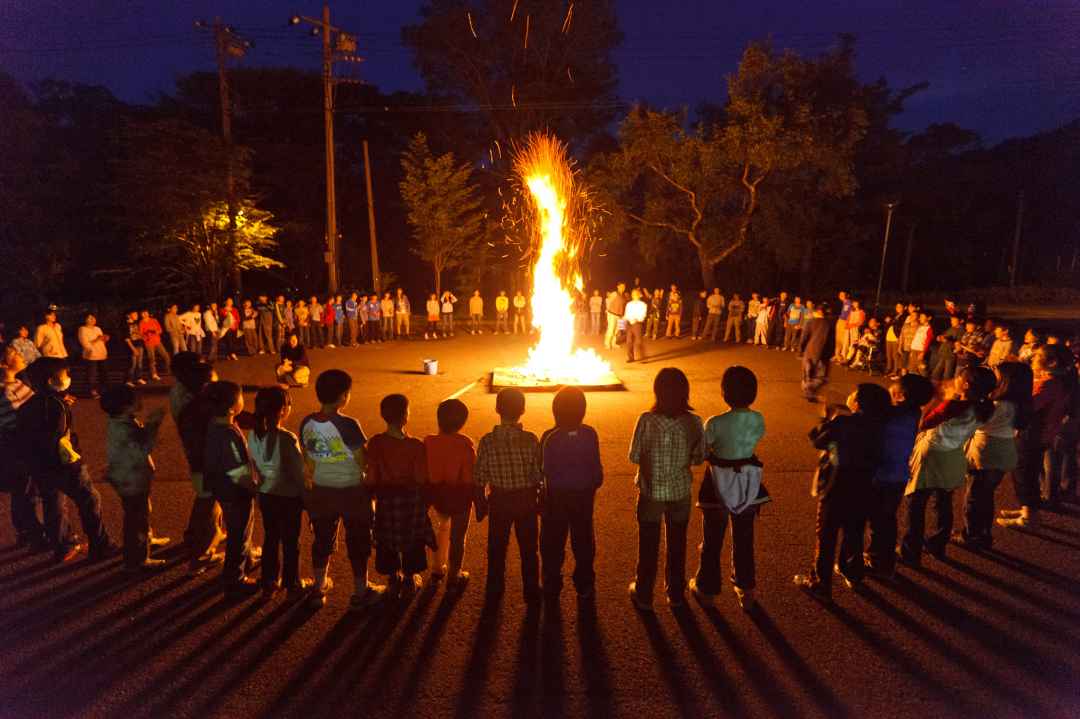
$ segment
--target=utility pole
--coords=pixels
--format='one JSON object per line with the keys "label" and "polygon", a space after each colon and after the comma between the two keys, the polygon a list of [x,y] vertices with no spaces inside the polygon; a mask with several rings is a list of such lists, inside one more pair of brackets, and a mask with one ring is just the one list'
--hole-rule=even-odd
{"label": "utility pole", "polygon": [[1015,287],[1016,283],[1020,244],[1022,235],[1022,228],[1025,200],[1024,193],[1021,189],[1017,196],[1017,211],[1009,279],[1010,287]]}
{"label": "utility pole", "polygon": [[[228,155],[227,162],[226,197],[229,228],[229,243],[235,258],[237,206],[235,188],[235,178],[232,133],[232,107],[227,65],[229,58],[242,58],[255,44],[238,36],[232,27],[224,24],[219,17],[211,23],[201,20],[194,22],[197,28],[211,31],[214,35],[216,60],[219,84],[219,99],[222,135]],[[235,265],[232,269],[232,282],[238,297],[242,294],[242,284],[241,269]]]}
{"label": "utility pole", "polygon": [[305,16],[293,16],[290,21],[293,26],[302,23],[312,26],[312,35],[321,35],[322,57],[323,97],[326,179],[326,259],[328,270],[328,287],[331,294],[338,290],[339,272],[338,263],[339,259],[336,202],[333,113],[334,109],[334,89],[339,80],[333,76],[334,62],[339,59],[356,62],[363,60],[355,55],[357,47],[356,37],[331,24],[329,4],[324,3],[321,18],[313,18]]}
{"label": "utility pole", "polygon": [[369,155],[368,141],[364,139],[362,144],[367,202],[373,284],[376,293],[381,295],[382,291],[378,252],[376,228]]}
{"label": "utility pole", "polygon": [[906,295],[908,288],[910,271],[910,267],[916,230],[916,223],[913,221],[908,229],[908,235],[905,249],[904,264],[901,286],[901,293]]}
{"label": "utility pole", "polygon": [[884,268],[891,228],[891,221],[894,210],[899,203],[897,202],[888,202],[886,205],[887,214],[882,254],[881,258],[875,303],[875,314],[880,306],[880,298],[882,289]]}

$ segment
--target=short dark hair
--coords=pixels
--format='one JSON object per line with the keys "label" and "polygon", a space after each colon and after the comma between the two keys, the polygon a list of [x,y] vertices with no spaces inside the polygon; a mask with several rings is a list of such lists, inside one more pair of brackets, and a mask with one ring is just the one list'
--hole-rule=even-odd
{"label": "short dark hair", "polygon": [[933,399],[935,391],[932,382],[924,376],[913,373],[909,373],[902,376],[899,381],[900,386],[905,398],[905,402],[914,407],[922,407],[927,404]]}
{"label": "short dark hair", "polygon": [[227,415],[229,411],[235,404],[242,391],[240,385],[234,382],[223,380],[209,383],[205,390],[205,396],[213,416],[220,417]]}
{"label": "short dark hair", "polygon": [[1003,362],[996,369],[1001,378],[990,395],[990,399],[994,401],[1011,401],[1016,407],[1013,424],[1016,429],[1025,429],[1030,421],[1033,389],[1033,372],[1029,366],[1021,362]]}
{"label": "short dark hair", "polygon": [[739,409],[748,407],[756,400],[758,385],[755,374],[747,367],[736,365],[730,367],[724,372],[721,385],[723,398],[731,407]]}
{"label": "short dark hair", "polygon": [[331,369],[320,373],[316,380],[315,390],[317,399],[323,404],[331,404],[340,400],[342,396],[351,390],[352,378],[348,373],[340,369]]}
{"label": "short dark hair", "polygon": [[192,394],[196,394],[210,383],[213,375],[213,365],[207,362],[196,360],[194,363],[181,369],[176,368],[175,363],[173,367],[178,382],[182,385]]}
{"label": "short dark hair", "polygon": [[558,391],[552,401],[552,412],[557,426],[562,428],[573,429],[580,427],[586,414],[587,404],[585,393],[577,386],[566,386]]}
{"label": "short dark hair", "polygon": [[515,388],[504,388],[498,394],[496,400],[496,410],[501,418],[516,421],[524,414],[526,401],[524,393]]}
{"label": "short dark hair", "polygon": [[860,383],[856,389],[856,400],[861,414],[873,419],[884,419],[891,405],[890,395],[884,387],[875,383]]}
{"label": "short dark hair", "polygon": [[380,403],[380,414],[383,420],[389,424],[400,425],[404,423],[407,415],[409,403],[407,397],[402,394],[391,394],[384,397]]}
{"label": "short dark hair", "polygon": [[652,411],[656,413],[670,417],[676,417],[686,413],[692,409],[689,403],[689,394],[690,388],[688,378],[680,369],[673,367],[667,367],[660,370],[655,377],[653,387],[655,402]]}
{"label": "short dark hair", "polygon": [[442,402],[438,405],[437,412],[437,421],[440,432],[447,434],[451,434],[460,431],[467,421],[469,413],[468,408],[465,403],[458,399],[450,399]]}
{"label": "short dark hair", "polygon": [[42,391],[48,383],[51,378],[69,367],[69,363],[66,358],[48,357],[40,357],[29,365],[25,371],[28,379],[33,389],[37,391]]}
{"label": "short dark hair", "polygon": [[107,386],[100,399],[100,406],[105,413],[110,416],[117,416],[123,414],[125,410],[134,407],[137,402],[137,396],[134,389],[124,384]]}

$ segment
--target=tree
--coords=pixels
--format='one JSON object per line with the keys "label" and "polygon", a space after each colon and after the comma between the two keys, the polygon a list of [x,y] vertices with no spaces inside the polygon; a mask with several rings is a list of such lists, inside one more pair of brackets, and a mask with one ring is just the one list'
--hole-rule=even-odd
{"label": "tree", "polygon": [[472,170],[467,163],[459,163],[451,152],[436,157],[430,152],[425,134],[417,133],[402,156],[403,180],[399,183],[402,197],[407,208],[407,217],[417,244],[411,248],[416,255],[433,266],[436,292],[440,292],[443,271],[460,266],[468,260],[483,240],[485,220],[472,178]]}
{"label": "tree", "polygon": [[806,173],[820,197],[844,197],[856,190],[853,156],[867,124],[865,109],[852,97],[843,98],[834,86],[853,77],[853,53],[849,42],[815,60],[804,60],[792,52],[776,53],[768,44],[752,44],[745,51],[736,73],[728,78],[728,101],[715,119],[687,129],[685,116],[635,107],[619,128],[619,149],[601,160],[607,188],[627,219],[639,226],[638,238],[648,253],[663,249],[672,238],[686,242],[696,256],[705,286],[711,284],[715,267],[749,242],[753,220],[762,202],[762,188],[786,174]]}
{"label": "tree", "polygon": [[403,42],[413,50],[415,63],[432,93],[478,108],[480,121],[475,133],[485,145],[495,139],[500,144],[497,152],[508,153],[510,143],[521,140],[531,131],[550,130],[567,141],[584,141],[610,124],[616,109],[617,74],[611,54],[621,40],[612,0],[591,0],[587,3],[562,3],[545,0],[429,0],[421,9],[421,23],[403,28]]}

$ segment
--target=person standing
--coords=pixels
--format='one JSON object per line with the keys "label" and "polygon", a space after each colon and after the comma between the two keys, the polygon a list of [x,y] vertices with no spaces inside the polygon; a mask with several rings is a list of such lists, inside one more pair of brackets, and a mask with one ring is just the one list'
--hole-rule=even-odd
{"label": "person standing", "polygon": [[912,339],[908,354],[908,372],[927,376],[927,359],[933,338],[933,331],[931,327],[931,318],[928,312],[920,312],[916,329]]}
{"label": "person standing", "polygon": [[528,334],[527,317],[527,300],[522,292],[518,289],[513,299],[513,308],[514,313],[513,322],[513,328],[514,334],[518,334],[518,329],[520,325],[521,334]]}
{"label": "person standing", "polygon": [[172,304],[168,308],[164,317],[164,329],[169,339],[170,347],[170,352],[173,356],[186,349],[183,330],[179,320],[178,305]]}
{"label": "person standing", "polygon": [[830,326],[820,307],[815,307],[813,314],[813,318],[807,327],[802,339],[800,348],[802,356],[802,388],[805,398],[810,402],[817,402],[819,393],[827,381],[828,362],[825,358],[829,347],[829,340]]}
{"label": "person standing", "polygon": [[762,303],[759,293],[751,293],[751,298],[747,303],[747,310],[745,318],[745,333],[748,344],[753,344],[755,340],[757,321],[761,309]]}
{"label": "person standing", "polygon": [[936,338],[938,348],[930,378],[936,382],[952,380],[956,371],[956,363],[955,344],[960,341],[963,331],[961,324],[962,319],[957,313],[949,316],[950,328]]}
{"label": "person standing", "polygon": [[259,295],[255,308],[258,318],[258,354],[276,354],[273,343],[273,318],[274,316],[273,309],[266,294]]}
{"label": "person standing", "polygon": [[899,352],[901,360],[901,373],[907,370],[911,363],[910,356],[912,344],[919,325],[919,307],[913,303],[909,303],[908,307],[908,311],[899,330]]}
{"label": "person standing", "polygon": [[367,341],[370,343],[381,343],[383,339],[381,335],[382,327],[382,321],[381,304],[377,294],[370,294],[364,306],[367,322]]}
{"label": "person standing", "polygon": [[631,292],[632,299],[625,307],[625,313],[623,317],[626,327],[626,340],[629,363],[645,359],[644,344],[644,331],[647,314],[649,310],[644,301],[641,300],[641,290],[636,289]]}
{"label": "person standing", "polygon": [[702,464],[705,458],[704,428],[701,418],[693,413],[689,401],[690,386],[686,376],[680,369],[669,367],[659,371],[653,385],[655,405],[638,418],[629,453],[629,461],[638,466],[635,481],[639,491],[637,510],[639,533],[638,561],[635,580],[628,587],[631,602],[640,611],[653,612],[653,596],[658,567],[662,520],[667,531],[666,588],[669,606],[683,606],[685,586],[686,535],[691,509],[692,467]]}
{"label": "person standing", "polygon": [[202,344],[205,333],[202,327],[202,315],[200,306],[197,304],[192,306],[190,310],[180,315],[180,322],[185,338],[185,343],[187,350],[201,356],[202,350]]}
{"label": "person standing", "polygon": [[796,296],[793,302],[785,309],[785,316],[783,349],[786,351],[796,351],[796,344],[803,320],[804,308],[801,297]]}
{"label": "person standing", "polygon": [[692,309],[692,331],[691,340],[698,340],[703,338],[704,332],[702,331],[703,325],[707,324],[707,303],[708,293],[704,289],[699,292],[697,297],[694,301]]}
{"label": "person standing", "polygon": [[206,338],[209,344],[209,348],[207,352],[207,361],[213,363],[217,361],[219,343],[221,336],[221,332],[218,320],[218,310],[216,302],[211,302],[203,313],[202,321]]}
{"label": "person standing", "polygon": [[483,317],[483,299],[480,294],[479,290],[475,290],[472,296],[469,300],[470,334],[474,335],[482,333],[481,324]]}
{"label": "person standing", "polygon": [[604,344],[605,349],[612,350],[616,347],[618,335],[619,323],[623,316],[626,307],[625,292],[626,285],[620,281],[615,290],[608,293],[606,300],[607,323]]}
{"label": "person standing", "polygon": [[457,398],[440,402],[436,412],[439,434],[425,436],[424,442],[430,483],[428,495],[435,514],[436,549],[430,553],[429,560],[433,577],[447,576],[447,590],[463,588],[470,574],[462,569],[470,509],[476,503],[478,520],[483,518],[483,500],[478,495],[474,475],[476,453],[472,440],[461,432],[468,418],[468,407]]}
{"label": "person standing", "polygon": [[380,304],[382,323],[382,339],[388,341],[394,339],[395,335],[395,308],[394,301],[391,297],[390,292],[385,292]]}
{"label": "person standing", "polygon": [[159,322],[153,318],[148,310],[144,309],[140,312],[139,330],[144,343],[144,356],[149,365],[151,380],[160,381],[160,377],[157,371],[157,362],[159,357],[164,364],[165,371],[170,372],[170,357],[162,342],[162,328]]}
{"label": "person standing", "polygon": [[546,431],[541,438],[542,463],[545,499],[541,520],[540,541],[544,592],[549,596],[558,596],[562,586],[562,568],[568,536],[570,541],[575,563],[573,582],[579,599],[591,599],[595,591],[594,561],[596,549],[593,519],[595,495],[604,480],[597,433],[592,427],[583,423],[586,411],[586,396],[579,387],[560,388],[551,405],[556,426]]}
{"label": "person standing", "polygon": [[234,300],[230,297],[225,299],[221,312],[221,337],[224,354],[231,360],[238,360],[237,351],[242,333],[240,313],[234,304]]}
{"label": "person standing", "polygon": [[310,303],[308,307],[309,315],[309,327],[311,346],[314,348],[321,348],[325,345],[325,341],[323,332],[324,326],[324,309],[323,305],[319,303],[317,296],[312,295],[310,299]]}
{"label": "person standing", "polygon": [[454,336],[453,316],[454,310],[454,306],[458,300],[454,294],[448,290],[444,290],[440,302],[440,307],[443,337]]}
{"label": "person standing", "polygon": [[439,326],[440,314],[440,304],[436,295],[432,293],[425,305],[426,313],[426,320],[427,320],[424,337],[425,340],[429,339],[429,334],[431,339],[437,339]]}
{"label": "person standing", "polygon": [[508,321],[510,300],[505,290],[501,290],[495,301],[496,313],[496,323],[494,332],[497,334],[501,331],[507,335],[511,334]]}
{"label": "person standing", "polygon": [[305,347],[309,348],[313,347],[310,325],[310,312],[304,299],[300,299],[294,308],[294,317],[296,325],[296,330],[301,344]]}
{"label": "person standing", "polygon": [[846,292],[842,291],[838,293],[837,312],[837,318],[835,326],[835,352],[832,358],[832,362],[841,363],[845,361],[850,343],[848,328],[848,321],[852,307],[852,303]]}
{"label": "person standing", "polygon": [[600,294],[600,290],[594,290],[588,302],[590,317],[590,330],[589,334],[596,336],[601,335],[601,319],[603,308],[603,299]]}
{"label": "person standing", "polygon": [[681,339],[681,321],[683,310],[682,296],[677,289],[672,289],[668,296],[666,312],[666,321],[665,338],[672,339]]}
{"label": "person standing", "polygon": [[87,378],[90,397],[97,399],[107,383],[104,376],[108,338],[97,324],[96,317],[91,313],[86,316],[84,325],[78,330],[78,338],[82,351],[82,356],[87,365]]}
{"label": "person standing", "polygon": [[[18,431],[19,411],[35,392],[19,378],[27,367],[24,357],[14,346],[3,348],[2,378],[3,386],[0,395],[0,460],[4,466],[3,491],[10,494],[11,521],[16,535],[16,547],[50,548],[56,552],[58,561],[73,559],[80,549],[69,533],[61,537],[62,545],[51,548],[45,527],[37,515],[43,499],[37,491],[29,472],[27,461],[21,449]],[[65,510],[57,505],[59,498],[52,494],[54,505],[42,507],[45,517],[57,516]]]}
{"label": "person standing", "polygon": [[764,347],[768,347],[768,333],[769,325],[774,309],[774,302],[768,298],[764,298],[760,303],[756,317],[753,344],[756,346],[760,345]]}
{"label": "person standing", "polygon": [[246,356],[253,356],[258,353],[257,314],[250,300],[244,300],[242,305],[241,314],[241,328]]}
{"label": "person standing", "polygon": [[538,543],[538,491],[543,479],[540,444],[536,435],[523,429],[520,420],[525,410],[525,396],[520,390],[507,388],[500,391],[496,399],[496,409],[501,423],[481,438],[478,446],[475,473],[477,484],[486,492],[490,515],[488,538],[488,572],[485,592],[488,602],[497,602],[504,592],[506,557],[511,530],[515,536],[519,550],[524,599],[530,603],[540,599]]}
{"label": "person standing", "polygon": [[885,376],[889,378],[896,378],[900,376],[903,364],[899,349],[899,342],[901,329],[904,319],[904,307],[899,302],[896,306],[894,315],[886,317],[885,322],[887,326],[886,336],[886,365]]}
{"label": "person standing", "polygon": [[360,337],[359,320],[360,304],[358,300],[358,293],[352,292],[344,304],[344,310],[349,332],[349,345],[356,347],[359,343]]}
{"label": "person standing", "polygon": [[721,293],[720,288],[715,287],[707,297],[704,290],[700,293],[698,302],[695,306],[695,317],[700,310],[704,316],[704,327],[700,333],[694,332],[698,340],[707,337],[714,342],[718,339],[725,299]]}
{"label": "person standing", "polygon": [[728,304],[728,316],[723,338],[723,342],[730,342],[733,336],[736,343],[742,343],[744,320],[744,315],[746,311],[746,307],[739,294],[735,292]]}
{"label": "person standing", "polygon": [[779,350],[783,349],[786,321],[787,316],[786,312],[789,305],[788,293],[785,290],[779,293],[778,298],[770,303],[770,314],[768,330],[768,346],[773,349]]}
{"label": "person standing", "polygon": [[345,347],[344,330],[344,326],[346,315],[342,295],[338,294],[326,303],[333,306],[333,312],[329,313],[329,317],[333,319],[333,329],[334,335],[332,340],[330,346]]}
{"label": "person standing", "polygon": [[29,327],[25,325],[20,325],[17,329],[17,336],[11,341],[10,345],[22,356],[24,363],[28,366],[42,356],[36,345],[29,337]]}
{"label": "person standing", "polygon": [[35,335],[34,343],[41,355],[45,357],[64,359],[68,357],[68,353],[64,344],[62,327],[57,321],[56,306],[50,305],[44,316],[44,322],[38,326]]}
{"label": "person standing", "polygon": [[396,332],[398,339],[402,337],[409,339],[411,335],[410,320],[411,322],[411,305],[408,297],[404,292],[402,288],[398,288],[395,300],[395,310]]}
{"label": "person standing", "polygon": [[663,288],[656,288],[653,292],[651,298],[648,298],[647,290],[643,290],[649,300],[647,304],[647,316],[644,331],[644,335],[646,339],[657,339],[663,311],[663,303],[664,292]]}
{"label": "person standing", "polygon": [[286,307],[284,295],[278,294],[272,306],[273,353],[279,352],[281,347],[284,342],[285,333],[287,328]]}
{"label": "person standing", "polygon": [[847,331],[848,335],[847,344],[847,350],[845,356],[844,361],[849,361],[854,351],[854,346],[860,338],[862,333],[862,329],[866,323],[867,317],[866,312],[862,309],[860,300],[853,299],[847,321]]}
{"label": "person standing", "polygon": [[130,353],[130,361],[126,384],[133,387],[137,384],[146,385],[146,380],[141,377],[143,370],[144,340],[139,329],[138,312],[132,311],[127,314],[126,321],[125,343]]}

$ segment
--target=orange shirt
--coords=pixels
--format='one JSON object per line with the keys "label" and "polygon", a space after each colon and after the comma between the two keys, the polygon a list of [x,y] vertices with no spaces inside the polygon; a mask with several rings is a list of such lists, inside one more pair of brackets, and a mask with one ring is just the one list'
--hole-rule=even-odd
{"label": "orange shirt", "polygon": [[377,488],[402,487],[421,485],[427,483],[427,472],[424,445],[414,437],[396,438],[384,432],[373,437],[368,441],[366,449],[366,458],[367,483]]}
{"label": "orange shirt", "polygon": [[474,484],[473,473],[476,456],[474,445],[470,438],[460,433],[431,435],[424,438],[429,476],[431,484],[441,484],[470,485]]}

